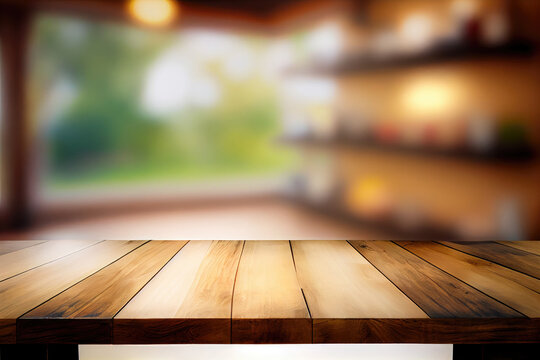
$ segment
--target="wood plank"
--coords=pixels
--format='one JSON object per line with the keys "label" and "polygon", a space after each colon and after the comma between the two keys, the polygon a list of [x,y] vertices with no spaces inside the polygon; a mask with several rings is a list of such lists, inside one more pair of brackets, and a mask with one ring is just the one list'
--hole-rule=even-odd
{"label": "wood plank", "polygon": [[[351,246],[347,242],[339,241],[293,241],[292,246],[298,277],[313,319],[313,342],[320,342],[323,334],[335,334],[335,339],[331,336],[324,337],[324,342],[340,342],[339,332],[329,332],[327,328],[340,328],[343,324],[342,332],[348,333],[347,322],[342,320],[366,318],[427,318],[426,314],[387,279]],[[314,321],[325,318],[326,322]]]}
{"label": "wood plank", "polygon": [[292,241],[292,248],[300,283],[302,287],[313,318],[424,318],[428,316],[387,279],[351,246],[345,241]]}
{"label": "wood plank", "polygon": [[186,244],[156,276],[116,315],[115,319],[126,318],[163,318],[174,317],[181,306],[185,298],[201,264],[208,252],[213,241],[191,241]]}
{"label": "wood plank", "polygon": [[32,246],[46,242],[43,240],[2,240],[4,241],[0,241],[0,255],[2,255],[15,251]]}
{"label": "wood plank", "polygon": [[58,240],[54,241],[50,241],[6,254],[0,256],[0,281],[16,275],[75,252],[95,244],[101,240],[95,240],[91,241],[87,240]]}
{"label": "wood plank", "polygon": [[540,317],[540,280],[479,258],[472,256],[437,243],[411,242],[400,242],[399,245],[427,261],[479,290],[530,317]]}
{"label": "wood plank", "polygon": [[70,288],[26,314],[17,321],[17,341],[24,343],[32,342],[63,343],[112,343],[112,318],[188,241],[149,241],[120,259]]}
{"label": "wood plank", "polygon": [[297,278],[289,243],[288,241],[246,241],[238,269],[233,297],[232,318],[232,343],[310,343],[312,338],[311,329],[311,320]]}
{"label": "wood plank", "polygon": [[113,320],[114,343],[120,344],[139,343],[231,343],[231,307],[235,276],[243,246],[243,241],[190,241],[119,313]]}
{"label": "wood plank", "polygon": [[503,317],[522,317],[521,314],[475,289],[395,244],[387,241],[350,241],[351,245],[432,318],[473,318],[482,317],[486,318]]}
{"label": "wood plank", "polygon": [[499,241],[498,243],[508,246],[537,255],[540,255],[540,241]]}
{"label": "wood plank", "polygon": [[440,242],[447,246],[492,262],[496,263],[538,278],[540,278],[540,256],[528,252],[492,242],[461,243],[451,242]]}
{"label": "wood plank", "polygon": [[10,343],[15,342],[16,326],[16,319],[28,311],[44,302],[95,272],[106,266],[144,243],[143,241],[104,241],[55,261],[41,266],[16,276],[0,282],[0,343]]}
{"label": "wood plank", "polygon": [[[438,243],[407,242],[315,241],[260,241],[236,242],[204,241],[184,242],[166,241],[136,242],[104,241],[0,282],[0,343],[144,343],[307,343],[311,342],[430,343],[540,342],[540,280],[533,277]],[[498,243],[512,252],[514,248]]]}
{"label": "wood plank", "polygon": [[314,319],[314,329],[320,329],[314,333],[313,343],[433,343],[437,344],[446,343],[452,344],[483,343],[538,343],[540,339],[540,319],[519,318],[491,319],[486,318],[452,319],[428,319]]}

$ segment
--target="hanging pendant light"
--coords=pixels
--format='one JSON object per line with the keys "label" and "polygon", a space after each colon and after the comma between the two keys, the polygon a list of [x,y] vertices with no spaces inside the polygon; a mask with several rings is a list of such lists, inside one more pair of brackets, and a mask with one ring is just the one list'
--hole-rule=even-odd
{"label": "hanging pendant light", "polygon": [[143,24],[153,26],[164,26],[170,23],[178,16],[179,10],[179,4],[174,0],[129,0],[127,4],[127,8],[130,15],[132,17]]}

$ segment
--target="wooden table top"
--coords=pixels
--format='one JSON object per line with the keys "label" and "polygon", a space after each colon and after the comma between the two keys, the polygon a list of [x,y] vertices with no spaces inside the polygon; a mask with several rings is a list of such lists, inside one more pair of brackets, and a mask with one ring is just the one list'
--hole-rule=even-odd
{"label": "wooden table top", "polygon": [[473,243],[362,241],[10,241],[0,242],[0,343],[108,343],[121,344],[174,343],[466,343],[540,342],[540,242],[495,242]]}

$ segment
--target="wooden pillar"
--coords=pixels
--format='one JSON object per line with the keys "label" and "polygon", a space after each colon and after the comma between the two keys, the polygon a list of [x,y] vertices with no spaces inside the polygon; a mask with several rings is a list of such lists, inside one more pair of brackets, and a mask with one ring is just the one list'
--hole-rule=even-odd
{"label": "wooden pillar", "polygon": [[0,28],[2,63],[2,122],[2,166],[2,199],[4,210],[4,227],[13,228],[21,228],[27,226],[30,220],[30,195],[29,126],[27,116],[28,111],[26,101],[26,84],[28,41],[30,24],[30,13],[23,8],[9,7],[1,7],[0,12]]}

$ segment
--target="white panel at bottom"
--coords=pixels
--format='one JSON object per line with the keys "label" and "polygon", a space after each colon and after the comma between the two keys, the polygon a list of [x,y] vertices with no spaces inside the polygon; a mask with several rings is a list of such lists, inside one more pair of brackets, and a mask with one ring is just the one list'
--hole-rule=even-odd
{"label": "white panel at bottom", "polygon": [[301,345],[83,345],[79,346],[80,360],[216,360],[345,360],[452,360],[452,345],[428,344],[303,344]]}

